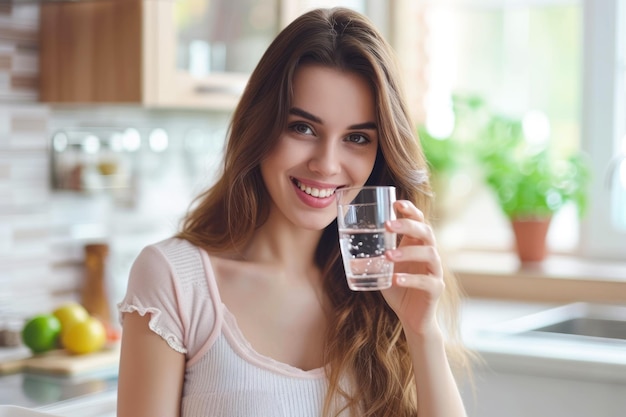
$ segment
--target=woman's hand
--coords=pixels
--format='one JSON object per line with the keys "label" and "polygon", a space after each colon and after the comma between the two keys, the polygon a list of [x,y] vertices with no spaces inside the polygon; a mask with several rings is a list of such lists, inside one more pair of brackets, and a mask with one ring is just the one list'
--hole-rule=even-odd
{"label": "woman's hand", "polygon": [[397,249],[386,251],[386,257],[395,263],[392,288],[382,291],[383,295],[390,306],[396,313],[406,331],[411,331],[422,336],[433,331],[438,331],[436,315],[437,302],[444,289],[443,268],[435,243],[435,238],[431,227],[425,223],[423,213],[409,201],[399,200],[394,203],[394,207],[399,216],[397,220],[387,222],[386,226],[387,230],[403,235]]}

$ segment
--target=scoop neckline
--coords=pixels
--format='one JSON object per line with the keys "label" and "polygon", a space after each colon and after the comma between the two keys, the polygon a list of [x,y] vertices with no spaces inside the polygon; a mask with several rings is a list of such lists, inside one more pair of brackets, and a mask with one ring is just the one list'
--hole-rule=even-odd
{"label": "scoop neckline", "polygon": [[224,315],[223,318],[226,329],[229,334],[226,335],[233,348],[246,360],[256,365],[281,374],[289,376],[312,378],[319,378],[324,376],[324,367],[319,367],[308,370],[305,370],[293,365],[272,358],[257,351],[245,337],[238,325],[236,318],[230,311],[225,304],[221,303]]}
{"label": "scoop neckline", "polygon": [[293,365],[278,360],[260,353],[256,350],[245,336],[238,325],[236,316],[231,312],[226,304],[222,301],[217,283],[215,271],[211,259],[211,255],[205,250],[201,250],[203,258],[207,266],[207,282],[211,291],[212,299],[216,306],[220,306],[222,311],[222,329],[230,345],[239,355],[243,359],[255,365],[280,374],[292,377],[300,377],[312,379],[321,378],[325,376],[325,366],[305,370]]}

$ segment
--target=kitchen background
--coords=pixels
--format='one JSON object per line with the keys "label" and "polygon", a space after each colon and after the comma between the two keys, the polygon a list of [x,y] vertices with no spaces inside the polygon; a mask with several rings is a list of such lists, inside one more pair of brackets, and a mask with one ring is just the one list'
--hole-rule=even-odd
{"label": "kitchen background", "polygon": [[[217,172],[230,112],[249,72],[278,28],[309,6],[342,4],[368,13],[396,48],[407,83],[407,91],[416,120],[439,138],[449,136],[454,123],[452,98],[459,90],[478,94],[501,112],[515,114],[534,125],[535,139],[552,141],[562,150],[580,149],[591,150],[594,174],[589,216],[580,224],[574,207],[566,207],[555,216],[549,235],[550,250],[557,253],[615,260],[625,260],[626,200],[626,165],[623,161],[624,116],[606,120],[606,114],[623,115],[623,46],[616,35],[608,44],[592,15],[606,16],[620,2],[562,1],[397,1],[391,6],[381,1],[241,1],[233,3],[179,0],[175,19],[171,19],[173,1],[92,2],[110,7],[81,12],[80,20],[48,12],[49,19],[41,19],[40,7],[53,8],[64,2],[15,0],[0,4],[0,318],[6,322],[76,296],[83,279],[84,244],[96,242],[109,243],[108,270],[112,303],[122,295],[130,263],[144,245],[172,234],[194,194],[210,184]],[[513,245],[511,228],[488,190],[462,166],[448,179],[451,192],[440,195],[446,222],[439,225],[440,243],[452,250],[510,251]],[[583,97],[584,91],[606,91],[600,66],[589,69],[587,61],[605,62],[592,56],[607,49],[617,68],[611,87],[617,94],[593,109]],[[102,21],[92,33],[112,33],[101,42],[95,35],[77,36],[84,26]],[[591,31],[603,48],[583,47]],[[119,42],[131,43],[131,53],[117,52]],[[144,14],[132,9],[114,9],[143,3]],[[115,27],[113,22],[120,16],[130,19]]]}
{"label": "kitchen background", "polygon": [[[211,181],[220,157],[228,119],[227,113],[196,110],[152,110],[130,105],[53,106],[39,103],[39,5],[35,3],[14,6],[3,3],[0,8],[0,318],[5,321],[47,309],[63,300],[76,298],[83,279],[84,244],[99,242],[108,243],[111,249],[108,264],[113,300],[120,298],[130,263],[143,245],[172,234],[176,230],[177,222],[194,195]],[[104,175],[106,163],[115,175]]]}
{"label": "kitchen background", "polygon": [[[143,246],[171,235],[194,196],[211,183],[218,169],[230,114],[245,78],[277,31],[280,16],[293,15],[295,2],[259,1],[222,2],[215,5],[202,1],[181,1],[177,12],[178,32],[168,31],[166,20],[174,2],[145,2],[143,11],[123,9],[143,2],[82,2],[96,4],[94,11],[86,10],[72,23],[56,21],[56,28],[46,30],[40,8],[60,6],[62,2],[18,1],[0,2],[0,327],[19,328],[24,317],[48,310],[66,300],[78,298],[85,279],[84,246],[91,243],[108,244],[106,279],[112,308],[123,295],[130,265]],[[134,16],[132,25],[159,32],[154,44],[142,46],[149,61],[178,38],[178,51],[167,69],[142,68],[140,51],[131,61],[117,62],[126,56],[99,43],[76,34],[89,19],[106,19],[106,13],[117,18]],[[68,98],[59,93],[58,62],[43,62],[42,50],[54,48],[56,37],[61,45],[70,45],[60,59],[71,60],[75,49],[78,61],[88,63],[76,73],[63,75],[70,83],[81,77],[87,80],[77,90],[78,97]],[[140,84],[152,76],[162,77],[176,65],[183,67],[183,77],[204,82],[182,99],[167,91],[167,82],[154,88]],[[125,86],[97,90],[111,79],[112,66],[119,65],[122,73],[142,72],[130,89],[143,90],[129,101]],[[248,19],[255,19],[249,27],[239,28],[240,10],[250,7]],[[134,32],[121,42],[141,42],[142,33]],[[100,70],[88,62],[93,56],[104,69]],[[228,24],[207,34],[206,29],[221,23]],[[116,28],[111,33],[99,38],[115,38]],[[223,78],[207,76],[216,72],[225,74]],[[358,1],[343,4],[359,8]],[[57,10],[46,12],[53,20]]]}
{"label": "kitchen background", "polygon": [[[342,4],[366,12],[397,49],[411,107],[424,139],[430,138],[444,150],[443,166],[433,166],[448,185],[438,193],[437,235],[443,251],[459,262],[451,263],[470,296],[464,310],[462,328],[467,342],[487,359],[488,368],[476,373],[476,393],[466,392],[467,403],[481,416],[623,416],[626,369],[623,340],[571,341],[567,338],[508,335],[526,324],[502,322],[574,301],[626,304],[626,6],[623,0],[342,0],[178,0],[175,14],[168,0],[84,0],[74,3],[76,14],[55,13],[66,2],[49,0],[0,0],[0,327],[17,328],[23,317],[50,309],[62,301],[78,298],[85,281],[84,246],[90,243],[108,243],[107,274],[111,305],[121,298],[132,261],[144,245],[172,235],[194,195],[209,185],[217,174],[230,114],[246,76],[276,31],[307,7]],[[575,206],[567,205],[553,217],[548,237],[550,256],[541,264],[520,265],[515,257],[512,231],[494,196],[463,157],[466,143],[458,142],[468,132],[455,106],[460,95],[470,103],[486,103],[495,111],[522,122],[530,133],[525,139],[548,142],[564,155],[581,150],[588,154],[592,176],[587,214],[580,220]],[[53,405],[60,397],[35,402],[22,392],[29,376],[10,375],[4,379],[5,402],[22,399],[27,406]],[[108,409],[114,410],[115,392],[107,392]],[[534,326],[547,316],[533,315]],[[623,308],[613,315],[624,317]]]}

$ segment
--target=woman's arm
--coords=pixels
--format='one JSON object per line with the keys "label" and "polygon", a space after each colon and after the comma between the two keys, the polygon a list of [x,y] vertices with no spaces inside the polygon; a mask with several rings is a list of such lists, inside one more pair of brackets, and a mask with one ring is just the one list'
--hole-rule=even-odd
{"label": "woman's arm", "polygon": [[445,349],[444,339],[440,330],[436,329],[430,334],[417,334],[405,331],[413,364],[417,388],[418,400],[418,416],[430,417],[441,416],[451,417],[455,416],[462,417],[466,416],[464,405],[449,364]]}
{"label": "woman's arm", "polygon": [[402,239],[398,248],[387,252],[386,256],[396,263],[394,270],[394,287],[383,291],[383,295],[400,320],[408,343],[416,380],[418,401],[418,416],[423,417],[465,417],[466,413],[461,396],[452,373],[445,349],[444,337],[437,321],[436,312],[437,303],[445,288],[443,277],[443,269],[432,230],[424,221],[423,215],[414,205],[407,201],[397,201],[395,207],[402,218],[387,225],[390,230],[402,234]]}
{"label": "woman's arm", "polygon": [[150,318],[148,314],[141,316],[137,313],[125,313],[123,321],[123,327],[118,385],[117,417],[178,417],[180,413],[180,407],[185,367],[185,356],[168,346],[167,342],[158,335],[149,329],[148,323]]}

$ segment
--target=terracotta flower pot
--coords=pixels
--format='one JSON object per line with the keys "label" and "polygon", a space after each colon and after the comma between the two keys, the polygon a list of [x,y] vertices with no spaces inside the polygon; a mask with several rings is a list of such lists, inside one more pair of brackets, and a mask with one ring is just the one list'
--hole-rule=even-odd
{"label": "terracotta flower pot", "polygon": [[551,217],[544,219],[512,219],[511,222],[516,242],[516,251],[521,262],[539,262],[545,259],[547,253],[546,244],[547,233],[551,222]]}

